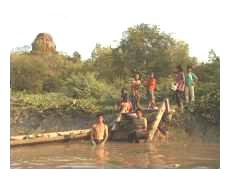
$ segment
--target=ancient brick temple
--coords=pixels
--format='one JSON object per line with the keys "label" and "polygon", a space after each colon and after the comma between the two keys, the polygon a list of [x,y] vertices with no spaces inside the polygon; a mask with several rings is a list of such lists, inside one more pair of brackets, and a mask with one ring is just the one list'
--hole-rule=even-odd
{"label": "ancient brick temple", "polygon": [[32,44],[32,52],[35,53],[55,53],[56,51],[56,46],[51,35],[47,33],[39,33],[36,37]]}

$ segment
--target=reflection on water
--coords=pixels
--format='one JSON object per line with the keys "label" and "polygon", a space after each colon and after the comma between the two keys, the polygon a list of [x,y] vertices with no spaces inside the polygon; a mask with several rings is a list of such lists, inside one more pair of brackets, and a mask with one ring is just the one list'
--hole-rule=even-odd
{"label": "reflection on water", "polygon": [[16,147],[11,149],[11,168],[219,168],[219,144],[186,144],[178,143],[156,146],[152,144],[140,144],[120,143],[114,142],[108,143],[103,147],[98,146],[94,147],[88,144],[74,143],[69,143],[49,144],[21,147]]}

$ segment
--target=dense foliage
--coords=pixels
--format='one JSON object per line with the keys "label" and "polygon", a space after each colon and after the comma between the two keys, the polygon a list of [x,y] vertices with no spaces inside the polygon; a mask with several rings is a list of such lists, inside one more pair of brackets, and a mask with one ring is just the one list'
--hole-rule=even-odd
{"label": "dense foliage", "polygon": [[[154,70],[158,83],[158,88],[157,95],[159,100],[164,97],[173,95],[169,88],[171,84],[175,79],[175,69],[180,63],[185,70],[188,64],[195,67],[194,71],[199,76],[199,81],[196,86],[196,102],[186,107],[186,112],[196,115],[198,119],[207,121],[213,124],[219,125],[219,95],[220,91],[219,78],[219,68],[220,59],[212,49],[209,54],[209,62],[205,63],[198,63],[197,58],[189,56],[189,45],[185,42],[176,40],[171,35],[161,31],[158,26],[153,26],[142,24],[128,28],[123,34],[123,36],[116,47],[103,47],[98,43],[92,53],[92,58],[85,60],[81,59],[81,55],[75,50],[73,57],[59,53],[46,55],[29,53],[11,53],[11,90],[20,92],[11,93],[20,99],[24,98],[24,101],[33,105],[50,106],[52,103],[70,105],[74,100],[78,104],[75,109],[81,108],[93,112],[100,110],[114,111],[114,106],[120,95],[120,91],[122,87],[130,88],[130,81],[135,72],[140,72],[142,81],[146,79],[149,72]],[[143,86],[141,91],[145,94],[146,90]],[[23,91],[23,95],[17,95]],[[172,101],[174,104],[174,99],[172,96]]]}
{"label": "dense foliage", "polygon": [[209,55],[209,62],[205,64],[202,64],[196,68],[196,72],[200,78],[199,77],[199,82],[197,85],[196,92],[197,98],[195,103],[190,106],[189,110],[192,114],[198,120],[203,120],[209,123],[210,124],[218,125],[219,127],[220,119],[220,59],[215,53],[213,50],[210,50]]}

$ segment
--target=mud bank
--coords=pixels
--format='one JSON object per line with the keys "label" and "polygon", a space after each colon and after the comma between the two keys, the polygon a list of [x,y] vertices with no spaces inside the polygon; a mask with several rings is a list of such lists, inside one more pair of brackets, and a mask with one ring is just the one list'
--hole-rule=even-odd
{"label": "mud bank", "polygon": [[[96,117],[95,114],[82,112],[80,111],[67,110],[60,108],[54,108],[50,109],[42,110],[35,109],[29,106],[19,105],[15,103],[11,103],[11,116],[10,121],[11,135],[36,134],[36,133],[51,132],[82,129],[90,128],[95,121]],[[168,124],[168,129],[172,140],[182,141],[187,140],[203,142],[215,142],[219,143],[219,126],[213,126],[198,119],[191,119],[191,116],[176,113],[176,114]],[[116,115],[114,112],[114,114],[108,113],[110,114],[105,114],[105,119],[107,124],[111,123],[115,119]]]}
{"label": "mud bank", "polygon": [[[11,135],[16,135],[36,133],[47,132],[61,131],[79,129],[89,128],[95,121],[95,114],[89,114],[78,111],[66,111],[59,109],[50,109],[42,111],[43,110],[36,110],[28,108],[26,108],[20,107],[22,108],[11,107],[11,116],[10,120]],[[113,118],[113,116],[111,115],[105,115],[106,122],[110,122]]]}

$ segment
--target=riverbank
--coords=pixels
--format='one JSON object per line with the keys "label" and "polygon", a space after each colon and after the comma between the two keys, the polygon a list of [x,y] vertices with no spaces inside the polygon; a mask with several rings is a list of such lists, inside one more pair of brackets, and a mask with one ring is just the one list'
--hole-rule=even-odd
{"label": "riverbank", "polygon": [[[88,100],[78,100],[64,96],[60,94],[55,93],[43,94],[36,94],[38,95],[30,94],[16,93],[12,93],[11,96],[11,122],[10,120],[11,135],[18,135],[35,133],[50,132],[70,130],[79,129],[90,128],[95,121],[95,113],[100,110],[101,105],[95,105],[86,101]],[[113,118],[111,110],[105,110],[106,122],[110,122]]]}
{"label": "riverbank", "polygon": [[[78,101],[74,99],[65,97],[60,94],[53,93],[47,94],[39,94],[35,95],[33,94],[13,93],[11,96],[11,135],[16,135],[33,134],[47,132],[51,132],[82,129],[90,128],[95,121],[95,114],[98,109],[103,107],[97,105],[84,103],[84,101]],[[211,125],[203,120],[200,120],[187,112],[183,113],[176,112],[173,116],[171,121],[168,123],[170,135],[172,140],[183,141],[188,140],[192,141],[207,142],[212,142],[219,143],[219,127],[215,125]],[[116,116],[114,106],[107,104],[107,111],[105,110],[105,115],[106,123],[113,121]],[[174,108],[177,106],[171,106]]]}

